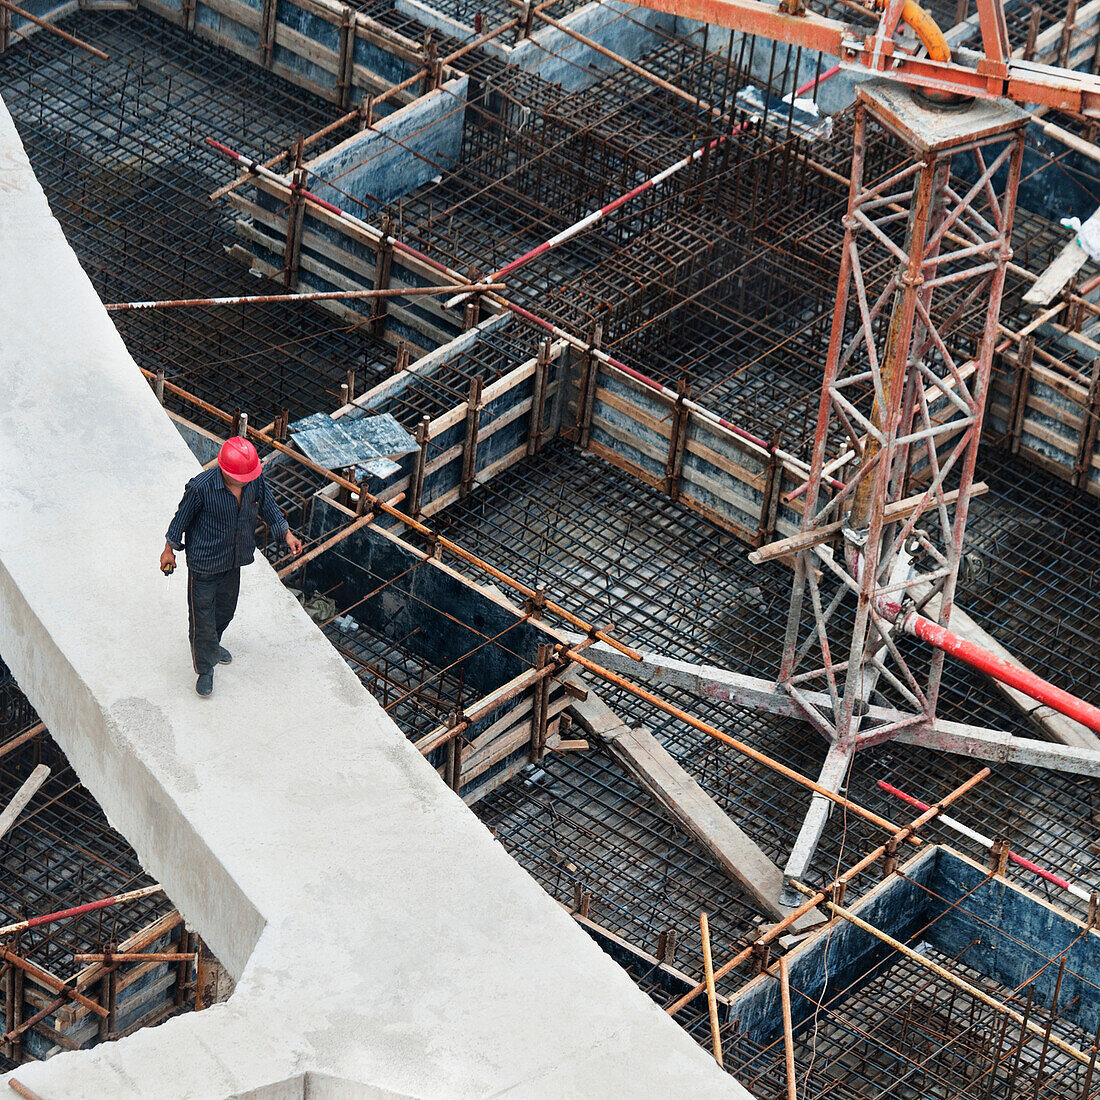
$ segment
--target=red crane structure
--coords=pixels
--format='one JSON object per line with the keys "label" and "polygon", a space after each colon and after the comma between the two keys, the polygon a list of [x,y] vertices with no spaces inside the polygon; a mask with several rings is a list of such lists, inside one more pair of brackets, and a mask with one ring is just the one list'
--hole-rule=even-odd
{"label": "red crane structure", "polygon": [[[1006,272],[1028,112],[1019,105],[1026,102],[1100,117],[1100,81],[1094,76],[1011,58],[1001,0],[977,0],[984,55],[952,50],[933,21],[913,0],[887,0],[873,35],[805,10],[801,0],[784,0],[777,6],[755,0],[642,0],[645,6],[834,55],[846,69],[879,75],[857,86],[853,156],[836,302],[799,536],[784,541],[796,564],[777,691],[787,695],[830,744],[819,782],[835,792],[844,784],[856,750],[904,733],[939,748],[934,730],[945,653],[951,653],[1100,732],[1100,710],[958,638],[949,631]],[[786,864],[784,905],[799,903],[790,882],[805,875],[832,805],[816,794]],[[866,150],[875,129],[891,133],[910,151],[908,161],[876,178],[867,178]],[[956,338],[959,319],[977,310],[985,313],[979,341],[963,353]],[[966,185],[951,175],[952,160],[966,153],[977,168]],[[904,21],[921,43],[914,49],[894,39]],[[876,690],[894,705],[886,710],[868,705]]]}

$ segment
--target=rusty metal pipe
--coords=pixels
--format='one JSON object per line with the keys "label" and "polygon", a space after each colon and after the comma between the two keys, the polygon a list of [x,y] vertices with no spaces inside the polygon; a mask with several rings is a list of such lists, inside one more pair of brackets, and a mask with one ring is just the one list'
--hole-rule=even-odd
{"label": "rusty metal pipe", "polygon": [[395,288],[342,290],[338,291],[220,297],[166,300],[153,300],[105,304],[107,312],[116,312],[229,305],[243,305],[291,302],[312,302],[363,299],[381,299],[448,294],[461,290],[473,293],[505,290],[505,283],[491,282],[470,286],[412,286]]}

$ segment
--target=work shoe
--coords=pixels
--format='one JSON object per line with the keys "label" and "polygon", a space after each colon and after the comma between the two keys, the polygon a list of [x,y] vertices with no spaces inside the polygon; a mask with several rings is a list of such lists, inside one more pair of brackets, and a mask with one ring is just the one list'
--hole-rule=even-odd
{"label": "work shoe", "polygon": [[213,685],[213,677],[212,673],[204,673],[199,675],[196,684],[196,691],[199,696],[206,697],[212,695]]}
{"label": "work shoe", "polygon": [[218,663],[225,664],[231,663],[233,659],[231,653],[226,648],[219,645],[218,658]]}

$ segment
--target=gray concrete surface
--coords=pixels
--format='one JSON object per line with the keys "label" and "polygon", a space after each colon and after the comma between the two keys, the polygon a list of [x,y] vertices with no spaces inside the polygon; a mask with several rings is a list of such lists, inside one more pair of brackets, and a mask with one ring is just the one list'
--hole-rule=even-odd
{"label": "gray concrete surface", "polygon": [[[509,63],[522,70],[531,72],[548,82],[558,83],[568,91],[584,90],[607,75],[622,70],[620,65],[554,27],[540,22],[536,16],[531,36],[516,44],[509,55]],[[656,29],[674,26],[675,17],[618,0],[599,0],[572,11],[558,21],[628,60],[634,61],[658,46],[662,40]]]}
{"label": "gray concrete surface", "polygon": [[218,673],[212,699],[195,696],[186,639],[184,573],[167,589],[156,563],[168,519],[196,462],[141,376],[48,209],[6,109],[0,105],[0,651],[83,781],[173,900],[239,981],[229,1002],[112,1043],[20,1068],[14,1076],[46,1099],[352,1096],[483,1097],[748,1097],[574,923],[503,850],[409,744],[261,560],[245,573],[239,616],[227,638],[236,660]]}
{"label": "gray concrete surface", "polygon": [[420,97],[381,119],[371,128],[356,133],[307,163],[311,190],[325,201],[347,208],[349,197],[371,208],[378,208],[400,196],[409,194],[432,178],[452,169],[461,154],[469,78],[464,76],[446,82],[438,89]]}

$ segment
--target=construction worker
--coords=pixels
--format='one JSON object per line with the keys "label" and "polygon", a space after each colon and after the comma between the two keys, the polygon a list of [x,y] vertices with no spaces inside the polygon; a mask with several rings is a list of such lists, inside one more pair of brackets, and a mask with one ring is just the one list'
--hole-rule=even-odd
{"label": "construction worker", "polygon": [[197,679],[196,692],[204,698],[212,694],[214,666],[232,662],[231,653],[219,643],[236,610],[241,567],[254,561],[256,528],[258,516],[268,524],[277,542],[284,542],[295,557],[302,552],[302,542],[292,533],[263,476],[261,463],[253,444],[238,436],[226,440],[219,453],[216,466],[190,480],[167,532],[165,546],[160,558],[160,569],[168,575],[175,569],[175,552],[186,548],[188,575],[189,640]]}

